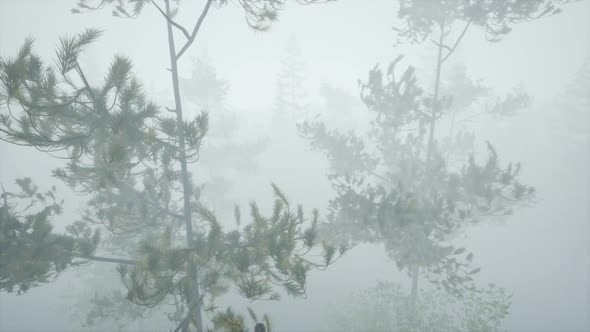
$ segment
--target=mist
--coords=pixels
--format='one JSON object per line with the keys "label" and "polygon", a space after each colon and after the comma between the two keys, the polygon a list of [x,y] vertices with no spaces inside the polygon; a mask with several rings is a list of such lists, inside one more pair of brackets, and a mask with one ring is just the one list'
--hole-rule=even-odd
{"label": "mist", "polygon": [[[67,167],[76,146],[50,151],[32,138],[8,135],[21,122],[0,122],[0,183],[4,192],[0,271],[0,331],[172,331],[186,323],[184,331],[200,331],[197,322],[216,331],[253,331],[264,315],[270,317],[272,331],[476,331],[590,331],[590,2],[530,1],[542,6],[525,20],[509,22],[510,31],[487,31],[482,16],[468,20],[457,13],[440,36],[447,47],[439,47],[439,26],[407,25],[413,14],[437,22],[439,2],[456,9],[461,2],[381,0],[361,1],[341,0],[304,4],[294,1],[213,1],[200,29],[175,68],[171,67],[167,22],[154,3],[165,9],[165,0],[146,1],[136,18],[115,17],[117,1],[104,1],[104,8],[73,13],[75,0],[0,0],[0,115],[27,114],[22,98],[34,103],[29,84],[21,83],[24,97],[9,90],[8,69],[28,37],[34,39],[32,50],[48,66],[59,66],[60,38],[74,37],[92,27],[103,32],[75,58],[86,79],[96,90],[80,88],[86,106],[107,76],[116,54],[126,58],[145,98],[157,106],[157,113],[146,122],[143,139],[122,145],[134,151],[127,161],[112,167],[113,180],[106,187],[72,179],[84,167],[98,167],[94,158],[105,151],[98,138],[76,150],[84,159],[77,167]],[[70,253],[62,270],[48,265],[47,280],[35,280],[24,289],[16,273],[19,262],[10,259],[9,216],[26,216],[27,197],[19,195],[18,178],[30,178],[42,193],[54,186],[63,211],[50,215],[51,232],[87,242],[98,229],[101,235],[90,254]],[[154,155],[141,160],[152,127],[160,157],[170,144],[172,178],[166,205],[169,213],[158,226],[148,222],[130,235],[111,231],[131,229],[128,215],[113,216],[122,228],[83,219],[89,212],[98,219],[98,195],[117,191],[124,172],[136,191],[148,190],[145,169],[167,170]],[[156,305],[144,305],[130,273],[122,277],[115,264],[92,259],[103,256],[134,260],[129,272],[149,261],[140,244],[144,238],[169,254],[159,235],[170,231],[170,246],[182,249],[187,247],[186,212],[193,213],[194,247],[206,242],[211,257],[200,265],[187,258]],[[271,225],[273,213],[292,219],[298,233],[289,240],[299,245],[308,230],[318,231],[311,247],[286,258],[266,249],[263,263],[244,271],[222,264],[235,252],[228,249],[231,230],[241,231],[243,240],[259,221],[250,206],[252,201]],[[172,18],[190,32],[209,0],[170,2],[178,11]],[[191,268],[200,273],[202,294],[215,294],[215,302],[194,303],[178,274],[193,277]],[[241,284],[247,277],[267,283],[280,298],[245,296]],[[276,20],[250,20],[243,3],[276,4]],[[158,128],[161,118],[177,119],[175,92],[182,98],[182,111],[188,130]],[[233,330],[219,322],[227,322],[226,307],[243,318],[245,328]],[[188,159],[187,181],[181,168],[185,139],[196,154]],[[181,30],[172,26],[177,52],[187,40]],[[87,233],[72,234],[69,226],[80,220],[87,222]],[[207,288],[206,273],[218,269],[220,281]],[[308,271],[301,282],[296,265],[309,259]],[[209,244],[218,224],[221,230],[219,247]],[[561,12],[542,11],[546,2],[559,7]],[[334,244],[334,259],[324,260],[330,244]],[[103,93],[118,108],[117,93]],[[419,9],[400,15],[400,4]],[[193,305],[203,316],[190,321]],[[53,137],[59,134],[60,122],[51,124]],[[178,73],[179,89],[172,85],[172,73]],[[318,213],[318,226],[311,226],[314,208]],[[449,190],[455,178],[464,187]],[[143,219],[158,220],[152,209]],[[306,218],[296,218],[299,203]],[[249,27],[262,21],[269,29]],[[140,270],[156,280],[157,272]],[[511,15],[526,7],[513,5]],[[404,31],[423,34],[404,38]],[[105,129],[105,142],[115,134]],[[134,1],[122,1],[132,11]],[[292,277],[299,288],[289,289]],[[58,167],[69,175],[55,175]],[[65,128],[75,132],[79,123]]]}

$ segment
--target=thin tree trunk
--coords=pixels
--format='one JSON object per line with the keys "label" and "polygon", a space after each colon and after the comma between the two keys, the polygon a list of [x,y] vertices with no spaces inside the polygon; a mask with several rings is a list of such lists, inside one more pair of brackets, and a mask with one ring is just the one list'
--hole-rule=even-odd
{"label": "thin tree trunk", "polygon": [[419,318],[419,314],[417,308],[418,292],[419,270],[419,265],[415,265],[411,267],[410,273],[412,280],[412,284],[408,304],[409,314],[408,318],[411,325],[411,331],[415,331],[415,328],[418,324]]}
{"label": "thin tree trunk", "polygon": [[90,260],[95,261],[106,262],[120,264],[129,265],[133,265],[137,264],[137,261],[129,259],[117,258],[104,257],[96,256],[76,256],[76,257]]}
{"label": "thin tree trunk", "polygon": [[418,290],[419,272],[419,268],[420,267],[416,266],[412,268],[412,273],[411,271],[412,277],[412,283],[411,294],[410,294],[412,302],[415,303],[417,299],[418,295]]}
{"label": "thin tree trunk", "polygon": [[[193,248],[194,243],[190,202],[192,190],[187,167],[186,149],[184,133],[181,129],[184,123],[179,85],[178,71],[176,50],[174,40],[173,27],[170,21],[167,20],[168,43],[171,66],[171,72],[175,104],[175,111],[179,127],[178,134],[180,152],[181,176],[183,188],[184,218],[186,229],[186,233],[187,249]],[[188,300],[189,309],[196,306],[193,310],[198,332],[203,332],[203,326],[201,310],[200,292],[197,267],[192,259],[189,259],[189,274],[193,281],[192,293]],[[171,15],[169,0],[165,0],[166,14],[169,18]]]}
{"label": "thin tree trunk", "polygon": [[[427,179],[429,178],[431,169],[430,165],[432,156],[432,152],[434,148],[434,136],[437,114],[439,111],[439,96],[441,72],[443,61],[444,26],[444,20],[440,24],[440,35],[438,45],[438,51],[434,92],[432,103],[431,115],[429,133],[429,137],[427,149],[426,168]],[[419,266],[414,266],[412,273],[412,288],[411,293],[412,299],[416,299],[418,288]]]}
{"label": "thin tree trunk", "polygon": [[[434,147],[434,139],[435,127],[439,109],[439,96],[441,72],[443,61],[444,24],[444,20],[440,24],[440,35],[438,45],[438,50],[434,91],[434,94],[432,102],[429,136],[427,149],[426,166],[426,170],[427,180],[430,176],[431,170],[431,160]],[[411,271],[412,285],[410,296],[411,305],[414,310],[415,306],[418,297],[419,265],[413,266]],[[414,315],[417,312],[413,311]],[[412,318],[416,319],[417,317]]]}
{"label": "thin tree trunk", "polygon": [[439,113],[439,99],[440,81],[443,58],[444,29],[444,21],[440,23],[440,34],[438,46],[438,51],[435,82],[434,94],[432,102],[431,117],[430,128],[427,152],[427,167],[429,168],[430,161],[432,156],[432,152],[434,143],[434,137],[435,127],[437,116],[438,111]]}

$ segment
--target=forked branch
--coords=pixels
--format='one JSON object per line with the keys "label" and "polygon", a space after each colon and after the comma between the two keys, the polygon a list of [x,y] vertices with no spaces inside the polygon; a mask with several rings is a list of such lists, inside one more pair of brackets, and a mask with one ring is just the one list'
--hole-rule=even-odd
{"label": "forked branch", "polygon": [[184,45],[176,55],[176,60],[178,60],[184,53],[194,41],[201,26],[213,2],[213,0],[207,0],[207,2],[200,15],[195,25],[191,34],[188,38],[187,42]]}
{"label": "forked branch", "polygon": [[171,23],[171,25],[175,27],[180,30],[187,39],[187,40],[191,38],[190,35],[186,29],[181,25],[176,22],[163,11],[161,7],[157,5],[157,3],[153,0],[151,0],[151,2],[156,8],[164,17],[167,21]]}
{"label": "forked branch", "polygon": [[469,20],[465,26],[461,34],[456,41],[452,48],[450,48],[449,53],[442,59],[441,63],[444,63],[447,59],[456,49],[462,39],[465,35],[471,23],[471,20]]}

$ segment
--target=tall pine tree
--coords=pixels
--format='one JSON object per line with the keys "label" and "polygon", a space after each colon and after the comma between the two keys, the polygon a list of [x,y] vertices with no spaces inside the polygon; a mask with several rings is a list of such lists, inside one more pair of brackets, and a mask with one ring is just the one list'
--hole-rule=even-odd
{"label": "tall pine tree", "polygon": [[[127,290],[127,299],[137,305],[155,307],[163,304],[166,299],[175,298],[182,316],[175,331],[203,330],[202,310],[215,311],[214,300],[232,285],[247,299],[278,299],[272,285],[282,286],[290,295],[305,294],[307,272],[313,268],[322,269],[333,262],[338,253],[338,248],[317,239],[317,212],[310,219],[305,216],[301,207],[293,207],[278,188],[274,187],[276,199],[272,214],[264,216],[253,202],[250,207],[251,222],[242,224],[239,208],[235,212],[236,227],[225,231],[212,212],[199,202],[199,189],[188,170],[188,165],[197,160],[208,128],[208,117],[205,112],[188,121],[184,119],[179,83],[178,62],[194,42],[211,7],[222,7],[229,4],[224,0],[207,0],[190,32],[173,19],[179,8],[172,8],[170,1],[141,0],[119,1],[107,0],[95,2],[81,0],[74,12],[112,7],[115,15],[135,18],[148,6],[160,13],[167,28],[174,106],[164,111],[145,96],[141,84],[133,77],[131,60],[116,55],[103,82],[89,82],[79,55],[101,35],[99,30],[89,29],[75,36],[62,38],[55,66],[47,65],[32,50],[32,41],[28,40],[16,56],[0,61],[0,76],[2,83],[2,113],[0,119],[0,131],[4,141],[58,154],[68,160],[65,167],[54,170],[53,175],[78,192],[90,198],[79,225],[84,229],[90,225],[104,228],[119,240],[120,254],[127,258],[111,258],[94,256],[94,246],[80,252],[74,244],[67,245],[58,264],[41,264],[43,270],[21,275],[9,274],[3,290],[12,290],[12,285],[25,282],[24,290],[35,282],[26,282],[27,277],[43,280],[47,274],[89,260],[119,263],[118,271]],[[248,25],[255,29],[266,31],[284,5],[282,0],[246,1],[237,3],[244,11]],[[11,236],[20,226],[18,216],[10,212],[2,214],[2,225]],[[318,260],[310,260],[307,252],[320,245]],[[177,49],[174,33],[180,33],[184,40]],[[13,246],[15,241],[9,236],[8,245]],[[299,1],[306,4],[317,1]],[[2,211],[10,208],[5,204]]]}
{"label": "tall pine tree", "polygon": [[463,157],[465,150],[460,147],[471,140],[471,136],[461,131],[450,138],[438,127],[452,114],[453,96],[442,94],[443,68],[471,27],[481,28],[489,41],[499,41],[510,32],[513,24],[532,20],[559,12],[564,1],[539,0],[531,1],[433,1],[401,0],[398,15],[404,25],[397,28],[398,42],[433,43],[436,47],[433,91],[427,91],[419,85],[413,66],[402,68],[403,56],[397,57],[385,70],[377,66],[370,70],[368,79],[360,84],[360,96],[371,116],[370,131],[363,135],[330,129],[322,122],[307,122],[300,126],[300,133],[309,139],[312,145],[326,154],[331,166],[329,177],[337,194],[330,204],[331,213],[325,233],[354,243],[373,242],[384,244],[388,254],[401,270],[407,271],[412,281],[409,299],[417,300],[419,275],[457,296],[476,290],[473,277],[480,269],[472,266],[473,254],[452,244],[452,238],[467,227],[488,218],[512,214],[513,209],[529,201],[534,196],[534,188],[519,182],[521,166],[517,164],[502,164],[494,147],[487,142],[487,160],[478,160],[474,154]]}

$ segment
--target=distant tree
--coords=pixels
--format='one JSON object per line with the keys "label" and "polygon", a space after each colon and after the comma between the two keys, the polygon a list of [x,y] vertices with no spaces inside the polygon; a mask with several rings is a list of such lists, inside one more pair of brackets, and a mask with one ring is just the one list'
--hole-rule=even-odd
{"label": "distant tree", "polygon": [[303,119],[308,111],[309,107],[308,93],[305,86],[305,65],[301,51],[295,38],[292,36],[289,40],[285,53],[281,60],[281,70],[277,78],[275,103],[274,107],[275,111],[275,119],[281,121],[293,122],[292,120],[297,121]]}
{"label": "distant tree", "polygon": [[434,332],[445,331],[468,332],[497,332],[502,331],[502,320],[507,316],[511,297],[505,290],[492,284],[487,287],[468,294],[464,298],[459,299],[441,290],[422,290],[416,301],[413,305],[404,293],[399,285],[387,282],[381,282],[375,286],[342,299],[334,308],[331,326],[336,330],[344,332],[366,331],[377,332]]}
{"label": "distant tree", "polygon": [[203,58],[193,59],[193,64],[190,78],[185,78],[179,77],[181,90],[189,102],[195,105],[197,110],[209,112],[215,111],[218,112],[225,110],[226,99],[229,88],[229,82],[219,76],[216,70],[210,63],[208,56]]}
{"label": "distant tree", "polygon": [[[145,97],[140,83],[133,77],[131,61],[121,56],[115,57],[103,82],[89,82],[79,58],[84,49],[99,37],[100,31],[91,28],[78,35],[62,38],[55,66],[46,65],[32,50],[32,40],[27,40],[17,55],[0,61],[1,100],[0,133],[4,141],[58,154],[67,160],[67,166],[53,171],[53,175],[78,192],[90,198],[77,227],[98,226],[113,234],[122,258],[93,257],[94,248],[77,255],[75,246],[67,248],[57,264],[34,263],[43,268],[23,275],[11,275],[3,290],[11,290],[10,285],[24,283],[25,289],[47,275],[78,263],[77,259],[119,263],[118,271],[127,291],[127,301],[150,308],[161,306],[166,300],[173,297],[182,316],[175,331],[203,330],[202,310],[217,311],[213,301],[232,285],[247,299],[278,299],[272,285],[282,286],[289,294],[296,296],[305,293],[307,271],[313,268],[323,269],[338,257],[338,248],[317,239],[317,212],[312,219],[305,218],[302,207],[294,209],[280,191],[274,186],[276,199],[272,216],[263,216],[254,202],[250,207],[252,223],[240,224],[240,210],[235,211],[237,226],[233,230],[225,231],[213,213],[199,202],[200,191],[188,170],[188,164],[197,160],[209,125],[207,113],[202,113],[189,121],[184,119],[179,83],[178,62],[193,43],[211,7],[228,5],[226,0],[207,0],[191,32],[174,20],[178,8],[172,8],[169,0],[164,0],[161,7],[155,0],[103,1],[81,0],[74,12],[99,9],[112,5],[114,15],[135,18],[148,6],[159,12],[166,22],[175,106],[169,110],[171,118]],[[248,25],[255,29],[266,31],[286,2],[282,0],[238,1],[244,11]],[[13,237],[19,226],[12,214],[2,220],[2,228],[8,227],[8,234]],[[307,253],[320,244],[318,261],[311,261]],[[178,51],[174,38],[174,32],[179,32],[186,38]],[[9,253],[17,243],[8,237]],[[319,2],[301,0],[300,3]],[[180,245],[183,236],[186,244]],[[44,257],[33,258],[46,261]]]}
{"label": "distant tree", "polygon": [[[472,266],[473,254],[464,249],[452,246],[452,239],[460,231],[487,218],[511,214],[514,208],[529,201],[534,196],[534,189],[519,182],[520,164],[502,165],[493,146],[487,142],[488,160],[481,161],[471,151],[457,148],[473,139],[463,131],[450,138],[436,130],[444,119],[448,119],[454,96],[442,95],[442,67],[457,48],[470,27],[480,27],[490,41],[497,41],[510,32],[512,24],[531,20],[559,12],[562,1],[539,0],[531,1],[419,1],[401,0],[398,16],[405,24],[397,29],[400,42],[405,40],[420,43],[432,37],[437,51],[433,92],[427,92],[419,85],[413,67],[401,68],[402,56],[397,57],[385,71],[376,66],[370,71],[367,81],[360,82],[361,98],[371,115],[371,129],[365,135],[328,129],[324,123],[309,121],[300,126],[301,134],[310,139],[312,145],[326,154],[331,166],[329,177],[337,194],[330,204],[330,213],[325,233],[352,242],[375,242],[384,244],[388,254],[396,263],[399,269],[407,271],[412,279],[410,298],[417,301],[419,274],[456,296],[462,296],[476,290],[472,276],[480,270]],[[471,103],[482,91],[476,84],[457,85],[463,94],[467,88],[472,97],[464,101],[459,94],[457,100],[463,106]],[[458,158],[466,152],[471,155]]]}
{"label": "distant tree", "polygon": [[573,134],[588,139],[590,135],[590,59],[587,59],[575,75],[574,79],[570,82],[560,97],[557,118],[557,122],[561,124],[561,131],[569,134]]}
{"label": "distant tree", "polygon": [[190,79],[180,78],[181,89],[191,108],[208,112],[209,116],[210,129],[199,157],[199,163],[195,165],[202,179],[202,197],[217,208],[229,207],[228,211],[231,215],[233,204],[231,200],[231,191],[234,180],[238,177],[254,173],[258,167],[258,159],[267,147],[268,143],[264,137],[251,137],[241,133],[244,116],[240,116],[227,101],[227,95],[230,88],[229,82],[220,76],[210,62],[207,56],[193,61],[193,68]]}
{"label": "distant tree", "polygon": [[349,115],[352,111],[355,102],[358,102],[358,99],[342,90],[327,84],[325,84],[320,87],[320,94],[324,99],[325,105],[327,112],[334,113],[341,113],[338,115]]}
{"label": "distant tree", "polygon": [[316,117],[326,119],[325,121],[336,127],[356,130],[362,125],[358,119],[359,115],[364,113],[364,106],[356,94],[352,94],[345,90],[328,84],[323,84],[318,91],[322,99],[325,112],[322,114],[317,114]]}
{"label": "distant tree", "polygon": [[469,122],[475,118],[485,116],[496,118],[504,118],[519,114],[524,109],[530,106],[531,98],[522,86],[518,86],[502,97],[496,96],[493,90],[485,85],[482,80],[474,81],[468,76],[467,69],[464,64],[460,63],[449,68],[448,80],[441,78],[441,95],[448,96],[449,102],[444,117],[441,117],[441,132],[449,126],[448,135],[440,137],[439,149],[443,150],[448,163],[461,162],[475,149],[475,135],[464,122]]}

